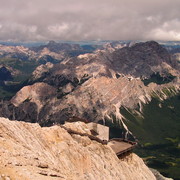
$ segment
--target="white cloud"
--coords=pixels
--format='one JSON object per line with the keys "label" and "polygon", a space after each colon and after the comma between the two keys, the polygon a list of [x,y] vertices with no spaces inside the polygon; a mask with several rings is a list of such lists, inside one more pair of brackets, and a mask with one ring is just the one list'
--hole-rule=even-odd
{"label": "white cloud", "polygon": [[69,28],[68,24],[64,23],[63,22],[60,26],[59,24],[49,26],[48,29],[51,33],[58,35],[61,35],[66,32]]}
{"label": "white cloud", "polygon": [[147,31],[146,33],[146,37],[149,39],[153,39],[152,38],[159,40],[175,40],[180,41],[180,23],[179,19],[175,18],[177,19],[169,20],[171,21],[166,21],[162,23],[158,26],[157,27],[152,29],[151,31]]}
{"label": "white cloud", "polygon": [[151,38],[158,40],[169,40],[180,41],[180,30],[179,32],[171,30],[169,31],[158,28],[153,30],[152,30],[147,37],[149,39],[153,39]]}
{"label": "white cloud", "polygon": [[30,34],[31,33],[35,33],[37,30],[37,26],[30,26],[29,29]]}
{"label": "white cloud", "polygon": [[86,40],[109,39],[113,40],[130,39],[148,39],[175,40],[179,40],[180,24],[180,15],[179,10],[180,4],[180,0],[153,0],[149,1],[141,0],[97,0],[53,0],[33,0],[29,1],[19,0],[0,0],[0,40],[15,40],[19,41],[40,40]]}

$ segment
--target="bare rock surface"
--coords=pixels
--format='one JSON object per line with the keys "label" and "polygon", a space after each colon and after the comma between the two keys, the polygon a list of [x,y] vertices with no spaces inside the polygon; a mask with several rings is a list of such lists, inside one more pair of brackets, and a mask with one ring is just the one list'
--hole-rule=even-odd
{"label": "bare rock surface", "polygon": [[[95,141],[91,141],[88,137],[82,137],[78,135],[71,135],[64,129],[58,126],[46,127],[42,128],[37,124],[32,124],[23,122],[11,121],[4,118],[0,118],[0,175],[11,180],[17,180],[21,179],[26,180],[47,180],[54,179],[61,180],[59,179],[72,180],[96,180],[94,179],[105,180],[155,180],[156,178],[153,174],[139,157],[133,153],[122,159],[118,159],[117,157],[110,147],[101,144]],[[86,124],[78,122],[67,126],[76,129],[80,128],[81,133],[85,128],[84,132],[87,132]]]}
{"label": "bare rock surface", "polygon": [[47,84],[43,83],[37,83],[31,86],[26,86],[21,89],[11,100],[15,106],[18,106],[25,101],[30,101],[36,103],[36,104],[39,110],[44,104],[43,102],[47,101],[49,97],[50,97],[57,93],[56,92],[55,88],[52,87]]}

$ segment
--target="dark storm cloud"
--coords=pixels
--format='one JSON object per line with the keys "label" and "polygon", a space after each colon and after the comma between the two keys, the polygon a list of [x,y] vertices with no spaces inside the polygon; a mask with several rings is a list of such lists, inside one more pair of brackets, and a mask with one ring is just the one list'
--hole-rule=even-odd
{"label": "dark storm cloud", "polygon": [[180,15],[179,10],[180,4],[180,0],[153,0],[149,1],[143,0],[67,0],[32,0],[28,1],[20,0],[0,0],[0,40],[26,41],[53,40],[93,40],[101,39],[118,40],[129,39],[133,40],[142,39],[169,40],[180,40]]}

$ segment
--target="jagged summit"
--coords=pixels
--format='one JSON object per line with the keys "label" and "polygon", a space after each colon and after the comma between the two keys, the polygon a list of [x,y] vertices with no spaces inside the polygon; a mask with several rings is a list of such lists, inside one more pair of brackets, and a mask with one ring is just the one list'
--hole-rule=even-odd
{"label": "jagged summit", "polygon": [[148,41],[150,42],[141,43],[137,43],[130,47],[125,47],[117,50],[112,53],[113,65],[116,70],[121,72],[122,73],[126,74],[130,74],[136,77],[144,76],[149,77],[152,73],[158,71],[156,70],[157,66],[159,69],[157,70],[162,71],[164,68],[165,64],[174,68],[175,66],[175,62],[173,62],[171,57],[167,50],[161,46],[156,42],[152,41]]}
{"label": "jagged summit", "polygon": [[76,58],[67,59],[61,63],[56,65],[49,71],[48,75],[43,77],[44,81],[49,82],[50,80],[53,81],[53,77],[58,76],[62,76],[66,79],[70,79],[68,80],[72,82],[75,77],[79,80],[85,75],[92,77],[100,76],[113,77],[113,78],[122,74],[122,75],[131,76],[137,78],[144,77],[148,78],[154,73],[159,73],[165,76],[170,73],[174,74],[178,73],[174,69],[175,67],[178,68],[178,64],[171,59],[170,55],[166,49],[162,47],[156,42],[151,41],[144,43],[138,43],[130,47],[126,47],[118,49],[108,50],[110,49],[104,50],[99,50],[94,53],[84,54],[85,55],[80,55]]}
{"label": "jagged summit", "polygon": [[47,46],[54,45],[58,44],[54,41],[52,40],[48,42]]}

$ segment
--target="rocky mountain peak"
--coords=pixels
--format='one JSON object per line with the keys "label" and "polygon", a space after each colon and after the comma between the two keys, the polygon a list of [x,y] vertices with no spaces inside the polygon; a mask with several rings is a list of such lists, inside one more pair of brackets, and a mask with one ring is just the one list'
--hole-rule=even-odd
{"label": "rocky mountain peak", "polygon": [[158,66],[162,68],[160,69],[164,69],[163,67],[163,63],[165,63],[174,68],[178,67],[176,62],[172,60],[171,56],[170,55],[166,49],[161,46],[156,42],[152,41],[148,41],[150,42],[141,43],[137,43],[130,47],[125,47],[117,50],[112,53],[112,59],[113,59],[112,63],[115,69],[120,71],[125,74],[130,74],[136,77],[144,76],[148,77],[153,73],[155,72],[155,68]]}
{"label": "rocky mountain peak", "polygon": [[48,42],[47,46],[50,46],[58,44],[54,41],[52,40]]}

